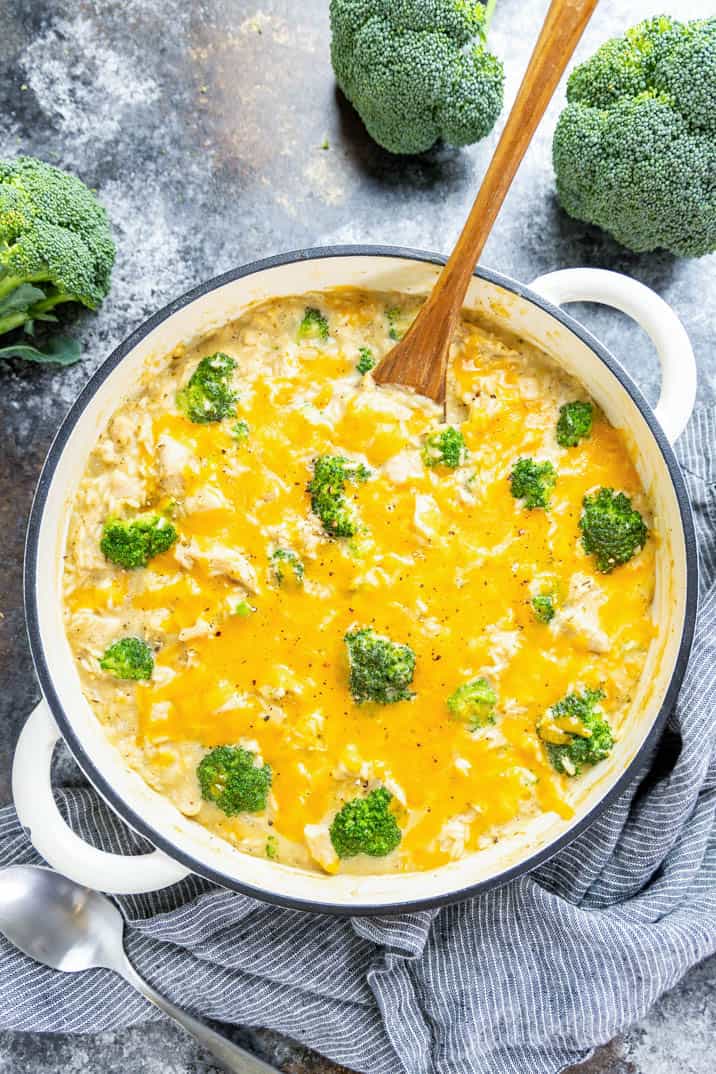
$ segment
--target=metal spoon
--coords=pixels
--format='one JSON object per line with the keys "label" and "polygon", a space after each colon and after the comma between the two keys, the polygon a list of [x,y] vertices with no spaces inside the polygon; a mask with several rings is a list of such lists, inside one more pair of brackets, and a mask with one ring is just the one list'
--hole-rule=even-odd
{"label": "metal spoon", "polygon": [[127,959],[123,943],[124,921],[119,911],[107,897],[84,887],[47,868],[35,866],[11,866],[0,871],[0,932],[18,949],[36,961],[56,970],[74,972],[97,968],[106,968],[119,974],[148,1000],[179,1024],[230,1071],[240,1074],[278,1074],[277,1070],[231,1042],[168,1000],[142,979]]}

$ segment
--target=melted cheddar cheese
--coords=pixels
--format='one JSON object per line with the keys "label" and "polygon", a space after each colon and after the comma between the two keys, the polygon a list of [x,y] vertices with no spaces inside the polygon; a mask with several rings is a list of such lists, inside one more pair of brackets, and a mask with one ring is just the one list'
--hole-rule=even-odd
{"label": "melted cheddar cheese", "polygon": [[[560,404],[586,395],[548,356],[465,313],[451,349],[448,414],[466,438],[467,462],[454,470],[424,465],[420,444],[443,420],[434,403],[398,389],[378,387],[355,371],[361,345],[378,358],[389,349],[394,307],[409,324],[420,298],[344,290],[264,302],[216,333],[167,357],[118,408],[93,451],[73,505],[65,567],[66,624],[87,697],[128,763],[185,813],[248,853],[264,854],[270,836],[273,857],[297,866],[354,872],[422,870],[478,850],[540,812],[571,816],[569,779],[554,770],[535,728],[540,717],[570,690],[601,688],[603,708],[616,736],[624,722],[653,636],[654,541],[612,574],[600,574],[578,539],[582,496],[601,485],[625,491],[647,518],[649,509],[621,434],[596,410],[591,436],[574,448],[559,448],[554,432]],[[416,657],[412,699],[391,704],[355,704],[349,690],[345,632],[366,626],[412,648]],[[200,795],[195,768],[208,749],[219,744],[242,744],[272,766],[273,780],[267,811],[228,817]],[[343,802],[380,784],[390,789],[403,839],[386,858],[335,858],[327,828]],[[140,570],[127,571],[108,562],[98,549],[104,519],[170,507],[177,543]],[[368,466],[370,479],[345,489],[359,526],[354,539],[329,539],[312,513],[308,488],[314,458],[328,452]],[[235,357],[236,417],[195,425],[177,408],[176,395],[201,358],[218,350]],[[155,651],[155,669],[149,682],[118,681],[98,667],[105,646],[127,633],[144,638]],[[510,494],[509,473],[519,456],[552,461],[558,475],[549,511],[527,509]],[[485,676],[497,693],[496,722],[474,732],[451,718],[445,700],[462,682]],[[276,585],[270,554],[277,547],[294,549],[305,565],[303,584]],[[306,305],[320,307],[329,322],[329,340],[297,340],[297,328]],[[536,620],[530,598],[548,590],[556,595],[557,613],[549,625]],[[247,439],[234,436],[235,420],[249,424]]]}

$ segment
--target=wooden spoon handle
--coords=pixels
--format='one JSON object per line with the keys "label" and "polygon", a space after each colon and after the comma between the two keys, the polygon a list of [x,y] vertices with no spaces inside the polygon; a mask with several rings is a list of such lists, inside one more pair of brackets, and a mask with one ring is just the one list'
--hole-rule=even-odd
{"label": "wooden spoon handle", "polygon": [[403,339],[387,354],[373,374],[377,383],[403,383],[441,403],[445,397],[445,378],[450,341],[473,272],[493,224],[525,152],[598,0],[552,0],[517,96],[473,206],[455,247],[427,301]]}

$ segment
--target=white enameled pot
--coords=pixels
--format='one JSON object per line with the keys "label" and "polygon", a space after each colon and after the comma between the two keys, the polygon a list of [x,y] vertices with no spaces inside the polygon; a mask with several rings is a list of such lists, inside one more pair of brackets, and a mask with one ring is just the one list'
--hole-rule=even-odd
{"label": "white enameled pot", "polygon": [[[32,650],[44,698],[30,716],[18,742],[13,773],[13,791],[17,812],[38,851],[52,867],[89,886],[111,892],[146,892],[168,885],[193,872],[229,888],[277,903],[324,912],[366,914],[429,906],[464,897],[533,868],[573,838],[645,766],[683,677],[693,632],[697,598],[697,560],[693,525],[685,487],[671,445],[688,421],[695,397],[695,362],[687,335],[673,311],[647,287],[622,275],[595,269],[568,269],[541,277],[528,287],[490,271],[477,269],[465,303],[549,352],[569,374],[578,377],[615,426],[623,429],[654,508],[658,538],[655,619],[659,631],[621,740],[609,760],[580,781],[580,802],[571,822],[547,814],[526,823],[522,831],[486,850],[428,872],[377,876],[323,876],[243,854],[182,814],[128,769],[107,738],[83,695],[63,627],[61,588],[62,551],[71,501],[96,438],[124,394],[131,390],[145,366],[176,347],[241,314],[249,305],[268,298],[348,285],[367,289],[427,293],[435,281],[443,259],[423,252],[387,247],[340,247],[302,251],[254,263],[200,286],[152,317],[113,353],[89,381],[61,427],[41,475],[30,518],[25,563],[26,611]],[[51,763],[54,746],[61,736],[96,790],[128,825],[149,839],[156,851],[125,858],[91,847],[69,829],[59,813],[52,794]],[[624,369],[595,338],[558,307],[575,300],[599,302],[626,312],[644,328],[654,343],[662,365],[662,396],[653,412]]]}

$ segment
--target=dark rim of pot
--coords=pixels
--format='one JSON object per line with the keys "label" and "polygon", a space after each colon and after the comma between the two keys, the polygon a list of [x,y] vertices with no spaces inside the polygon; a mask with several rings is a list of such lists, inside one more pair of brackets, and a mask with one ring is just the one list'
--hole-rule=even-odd
{"label": "dark rim of pot", "polygon": [[597,355],[632,399],[652,433],[669,472],[679,507],[686,549],[686,600],[680,643],[672,677],[655,720],[638,751],[612,787],[573,827],[527,858],[493,876],[440,895],[384,904],[336,903],[284,896],[245,882],[203,864],[156,829],[144,817],[126,803],[92,761],[64,711],[53,680],[39,627],[39,595],[36,582],[36,568],[42,519],[54,474],[65,446],[91,398],[119,364],[146,336],[178,311],[208,293],[241,278],[286,264],[341,257],[381,257],[444,265],[444,256],[402,247],[355,245],[303,249],[259,260],[227,272],[193,288],[151,316],[114,350],[88,381],[62,423],[51,446],[41,473],[30,512],[26,544],[24,574],[26,619],[32,654],[42,691],[64,739],[88,780],[129,826],[170,857],[198,875],[221,886],[267,902],[302,910],[344,916],[391,914],[433,908],[463,900],[532,871],[578,837],[644,769],[673,705],[685,673],[693,637],[697,610],[698,566],[696,537],[687,490],[674,452],[643,394],[608,350],[578,322],[522,283],[491,270],[478,267],[474,275],[530,301],[567,328]]}

